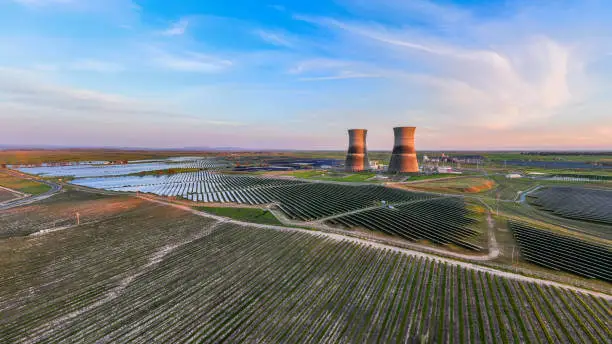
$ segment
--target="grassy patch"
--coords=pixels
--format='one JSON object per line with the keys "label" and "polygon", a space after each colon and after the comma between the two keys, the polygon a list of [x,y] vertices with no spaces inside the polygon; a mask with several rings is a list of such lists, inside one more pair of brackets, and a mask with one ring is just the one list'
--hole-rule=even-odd
{"label": "grassy patch", "polygon": [[33,183],[35,184],[25,186],[18,189],[18,191],[29,194],[36,195],[42,194],[50,190],[50,188],[48,185],[39,183]]}
{"label": "grassy patch", "polygon": [[365,182],[369,179],[375,176],[375,173],[368,172],[354,173],[328,172],[326,171],[314,170],[309,170],[305,171],[297,171],[290,174],[296,178],[309,179],[330,181],[347,182]]}
{"label": "grassy patch", "polygon": [[0,173],[0,186],[1,186],[24,193],[35,195],[41,194],[47,192],[52,188],[50,186],[28,179],[18,177],[5,173]]}
{"label": "grassy patch", "polygon": [[413,181],[427,180],[432,179],[436,179],[454,177],[461,177],[461,175],[446,173],[439,173],[441,174],[421,175],[411,175],[406,181],[410,182]]}
{"label": "grassy patch", "polygon": [[227,217],[237,220],[242,221],[262,224],[275,225],[282,225],[273,214],[266,210],[257,208],[246,208],[224,207],[194,207],[194,209],[220,216]]}

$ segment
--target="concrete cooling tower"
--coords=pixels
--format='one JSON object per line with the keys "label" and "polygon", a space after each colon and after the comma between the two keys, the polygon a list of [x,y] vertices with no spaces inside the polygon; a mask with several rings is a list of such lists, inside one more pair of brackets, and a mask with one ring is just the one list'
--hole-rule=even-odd
{"label": "concrete cooling tower", "polygon": [[356,172],[363,171],[369,168],[369,163],[367,154],[366,141],[367,129],[348,129],[349,137],[349,145],[346,159],[345,168],[347,172]]}
{"label": "concrete cooling tower", "polygon": [[393,150],[388,170],[389,173],[418,173],[419,171],[415,147],[415,139],[414,141],[416,127],[394,127],[394,133],[395,137]]}

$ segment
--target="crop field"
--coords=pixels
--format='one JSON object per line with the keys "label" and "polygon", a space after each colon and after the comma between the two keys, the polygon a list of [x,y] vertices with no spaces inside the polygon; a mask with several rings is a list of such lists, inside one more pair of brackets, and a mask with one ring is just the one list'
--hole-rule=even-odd
{"label": "crop field", "polygon": [[24,193],[29,194],[36,195],[44,193],[51,189],[48,185],[34,181],[35,180],[26,179],[14,176],[8,173],[0,171],[0,186],[4,187]]}
{"label": "crop field", "polygon": [[492,273],[446,262],[305,231],[271,229],[217,222],[169,207],[146,204],[125,211],[121,217],[113,217],[75,229],[54,232],[42,236],[14,238],[0,242],[0,342],[257,342],[261,343],[380,342],[519,342],[601,343],[609,340],[609,300],[560,288],[507,277],[505,273]]}
{"label": "crop field", "polygon": [[165,161],[139,162],[131,162],[127,164],[110,165],[98,164],[73,164],[62,166],[20,167],[18,170],[25,173],[49,177],[72,176],[78,178],[126,175],[174,168],[172,169],[215,169],[227,166],[227,164],[219,160],[205,159],[201,159],[182,161],[173,161],[169,159]]}
{"label": "crop field", "polygon": [[606,224],[612,225],[612,190],[593,189],[574,187],[547,187],[539,190],[529,195],[529,200],[531,204],[536,206],[542,210],[550,212],[556,215],[578,220],[598,222]]}
{"label": "crop field", "polygon": [[612,249],[610,244],[599,243],[585,240],[570,236],[554,233],[547,230],[541,229],[522,223],[510,221],[509,226],[521,250],[521,254],[525,260],[552,269],[565,271],[590,278],[595,278],[612,283]]}
{"label": "crop field", "polygon": [[125,196],[119,197],[91,194],[72,191],[66,191],[45,200],[32,204],[6,210],[0,212],[0,238],[19,236],[25,236],[42,231],[48,231],[77,224],[76,214],[79,213],[81,223],[87,223],[118,215],[141,204],[141,200]]}

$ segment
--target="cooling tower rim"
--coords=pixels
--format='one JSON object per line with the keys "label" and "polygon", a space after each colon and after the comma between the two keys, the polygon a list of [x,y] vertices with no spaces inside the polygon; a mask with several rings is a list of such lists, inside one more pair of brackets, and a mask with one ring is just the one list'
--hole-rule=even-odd
{"label": "cooling tower rim", "polygon": [[356,128],[354,129],[348,129],[349,132],[363,131],[367,131],[367,129],[362,129]]}
{"label": "cooling tower rim", "polygon": [[418,127],[414,126],[400,126],[392,128],[395,130],[406,129],[415,129]]}

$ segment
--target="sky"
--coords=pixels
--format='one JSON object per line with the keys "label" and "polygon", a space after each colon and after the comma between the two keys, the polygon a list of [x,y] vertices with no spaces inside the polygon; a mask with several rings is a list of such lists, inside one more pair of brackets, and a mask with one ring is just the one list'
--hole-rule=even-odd
{"label": "sky", "polygon": [[612,149],[612,20],[611,0],[285,0],[237,0],[231,1],[167,0],[0,0],[0,145],[32,145],[105,146],[167,148],[196,147],[238,147],[252,149],[346,149],[349,128],[368,128],[368,150],[391,150],[394,126],[416,126],[416,150]]}

